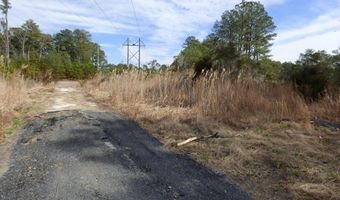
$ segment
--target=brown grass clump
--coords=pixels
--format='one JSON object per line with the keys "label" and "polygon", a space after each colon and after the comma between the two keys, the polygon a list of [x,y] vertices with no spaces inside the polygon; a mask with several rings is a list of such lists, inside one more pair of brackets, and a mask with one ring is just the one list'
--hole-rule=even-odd
{"label": "brown grass clump", "polygon": [[18,78],[18,77],[14,75],[5,80],[0,78],[0,137],[3,138],[3,134],[4,129],[15,115],[16,115],[17,110],[18,112],[22,107],[22,106],[26,99],[27,89],[23,79]]}
{"label": "brown grass clump", "polygon": [[[83,85],[88,93],[100,102],[109,106],[135,120],[163,143],[169,149],[189,155],[194,159],[226,175],[250,192],[257,199],[338,199],[340,183],[340,164],[339,160],[340,152],[340,131],[333,132],[327,129],[314,127],[310,124],[310,119],[315,116],[331,120],[339,118],[338,105],[339,100],[332,98],[325,98],[318,103],[308,104],[288,85],[276,83],[259,82],[246,74],[235,75],[225,72],[221,74],[209,73],[193,81],[191,75],[172,72],[161,74],[148,74],[143,72],[133,71],[109,76],[98,76]],[[194,136],[209,135],[218,131],[219,137],[192,143],[177,148],[177,143]]]}
{"label": "brown grass clump", "polygon": [[328,94],[322,98],[322,99],[317,102],[311,104],[310,107],[312,113],[314,117],[332,121],[340,123],[340,91],[337,91],[337,89],[334,89],[332,95]]}
{"label": "brown grass clump", "polygon": [[96,87],[87,87],[92,91],[89,93],[95,93],[100,96],[105,97],[110,99],[111,103],[118,105],[125,104],[133,105],[139,103],[144,103],[163,106],[188,107],[195,111],[197,117],[207,116],[223,122],[234,123],[238,122],[251,123],[251,120],[280,120],[284,119],[299,120],[297,121],[309,119],[309,112],[307,107],[303,100],[292,88],[287,85],[268,83],[264,84],[255,80],[246,74],[241,74],[234,78],[231,73],[224,72],[220,73],[207,73],[194,81],[189,74],[183,74],[172,72],[161,74],[149,74],[138,71],[131,71],[107,77],[98,76],[86,85]]}

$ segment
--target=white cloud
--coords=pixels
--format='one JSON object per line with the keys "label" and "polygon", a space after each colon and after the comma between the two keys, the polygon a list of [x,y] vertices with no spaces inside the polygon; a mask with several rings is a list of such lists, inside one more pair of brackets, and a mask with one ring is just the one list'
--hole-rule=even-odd
{"label": "white cloud", "polygon": [[[79,0],[12,0],[12,9],[10,12],[10,17],[11,25],[16,26],[20,25],[27,19],[33,19],[38,23],[43,31],[53,33],[63,28],[76,27],[85,29],[92,33],[102,33],[123,36],[141,36],[146,41],[147,47],[144,51],[144,61],[155,58],[162,62],[170,63],[173,57],[178,53],[185,38],[190,35],[196,36],[200,39],[204,38],[209,32],[215,20],[219,19],[221,15],[224,11],[232,7],[241,0],[133,0],[140,27],[140,34],[136,24],[130,0],[123,1],[119,0]],[[284,3],[285,0],[261,0],[267,6]],[[95,4],[98,3],[105,13]]]}
{"label": "white cloud", "polygon": [[327,12],[329,13],[320,16],[308,24],[302,27],[295,28],[293,29],[280,31],[278,36],[276,40],[277,44],[279,41],[280,43],[299,38],[308,36],[309,35],[313,35],[323,33],[330,31],[338,30],[340,27],[340,8]]}
{"label": "white cloud", "polygon": [[303,53],[307,49],[325,50],[330,53],[333,49],[334,50],[338,49],[340,46],[340,29],[337,31],[333,31],[311,36],[290,42],[279,45],[274,46],[272,50],[273,58],[277,60],[284,61],[296,61],[299,57],[300,53]]}
{"label": "white cloud", "polygon": [[[332,8],[329,7],[326,13],[317,17],[309,23],[304,26],[291,28],[292,29],[280,30],[272,48],[272,54],[274,59],[282,61],[294,61],[298,59],[300,53],[304,53],[306,49],[325,50],[329,52],[329,53],[333,50],[340,48],[340,3],[334,4]],[[321,9],[324,11],[327,8],[324,4]]]}

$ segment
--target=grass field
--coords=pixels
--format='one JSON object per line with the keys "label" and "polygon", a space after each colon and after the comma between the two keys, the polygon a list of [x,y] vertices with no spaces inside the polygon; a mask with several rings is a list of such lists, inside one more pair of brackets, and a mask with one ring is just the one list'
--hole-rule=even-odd
{"label": "grass field", "polygon": [[[313,126],[310,120],[318,118],[339,122],[340,104],[340,96],[336,94],[330,95],[315,103],[307,103],[290,85],[258,81],[245,73],[236,75],[225,71],[221,74],[209,73],[193,81],[190,73],[174,73],[152,74],[136,71],[127,71],[120,74],[107,76],[101,75],[83,84],[86,91],[101,103],[123,113],[128,117],[136,121],[156,137],[162,141],[167,148],[189,155],[196,160],[227,175],[251,193],[258,199],[337,199],[340,195],[339,191],[340,179],[339,158],[340,154],[339,143],[339,130],[332,130]],[[194,136],[200,136],[209,135],[217,131],[219,137],[190,143],[181,147],[177,147],[177,143]]]}

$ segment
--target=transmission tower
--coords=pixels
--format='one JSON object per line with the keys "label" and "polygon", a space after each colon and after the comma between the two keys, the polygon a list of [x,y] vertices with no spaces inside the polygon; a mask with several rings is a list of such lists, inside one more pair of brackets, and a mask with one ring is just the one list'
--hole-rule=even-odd
{"label": "transmission tower", "polygon": [[141,66],[141,47],[145,47],[145,46],[141,39],[139,38],[137,42],[133,42],[129,39],[131,38],[126,38],[128,39],[124,42],[123,46],[126,46],[127,48],[127,67],[131,66],[130,65],[130,62],[134,59],[136,59],[138,63],[138,68],[142,67]]}

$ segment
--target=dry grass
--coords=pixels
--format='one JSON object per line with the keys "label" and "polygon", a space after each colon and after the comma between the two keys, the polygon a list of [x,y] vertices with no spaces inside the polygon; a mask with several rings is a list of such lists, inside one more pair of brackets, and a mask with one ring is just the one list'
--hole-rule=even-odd
{"label": "dry grass", "polygon": [[0,79],[0,136],[3,137],[3,134],[1,134],[4,130],[4,129],[16,114],[17,111],[20,110],[26,98],[26,88],[23,82],[23,80],[19,79],[18,79],[14,76],[7,80]]}
{"label": "dry grass", "polygon": [[190,108],[195,111],[197,117],[208,116],[224,122],[233,123],[243,122],[250,123],[252,119],[276,120],[289,119],[298,121],[309,119],[309,112],[307,107],[302,98],[294,92],[292,88],[286,85],[270,83],[264,84],[253,79],[248,74],[241,74],[236,77],[230,73],[224,72],[220,74],[214,73],[208,73],[204,76],[194,81],[189,74],[183,75],[178,73],[152,74],[148,74],[136,71],[133,71],[114,76],[104,77],[98,76],[86,85],[93,85],[88,88],[100,96],[109,98],[112,103],[117,105],[126,104],[132,105],[138,103],[143,103],[164,106],[170,106]]}
{"label": "dry grass", "polygon": [[24,104],[28,98],[28,92],[30,88],[31,88],[37,85],[34,82],[26,81],[16,75],[12,75],[6,80],[0,77],[0,141],[4,139],[6,130],[4,129],[9,128],[10,123],[19,123],[19,121],[17,120],[13,122],[13,120],[17,117],[19,113],[22,109]]}
{"label": "dry grass", "polygon": [[[293,89],[286,85],[258,82],[245,74],[238,76],[225,72],[221,74],[209,74],[193,82],[189,74],[185,75],[176,73],[156,74],[147,74],[134,71],[112,76],[99,76],[83,85],[87,92],[100,102],[109,106],[135,120],[143,127],[163,142],[166,147],[189,155],[196,160],[217,170],[224,173],[254,195],[255,199],[338,199],[340,183],[340,165],[339,132],[332,132],[326,129],[314,128],[309,122],[309,118],[322,113],[334,113],[329,119],[335,119],[339,117],[331,103],[336,106],[333,101],[324,100],[311,106],[307,105],[304,101]],[[195,142],[179,148],[174,144],[193,136],[210,134],[214,132],[219,132],[219,138],[210,139],[205,141]]]}
{"label": "dry grass", "polygon": [[319,101],[310,105],[310,109],[314,117],[321,118],[327,120],[338,122],[340,123],[340,93],[339,88],[334,88],[333,91],[332,95],[329,95],[329,94],[324,97]]}

